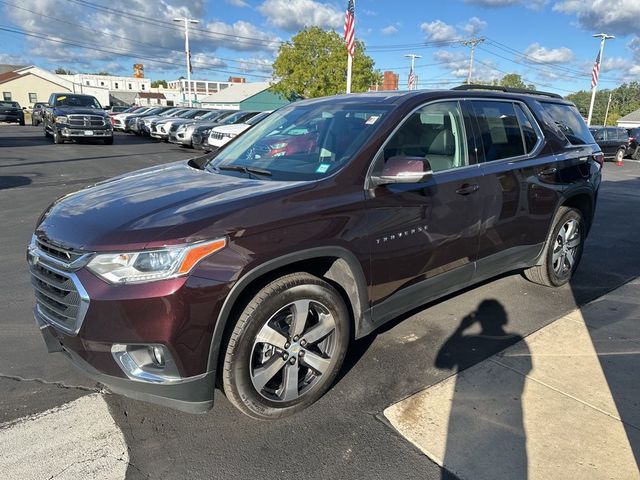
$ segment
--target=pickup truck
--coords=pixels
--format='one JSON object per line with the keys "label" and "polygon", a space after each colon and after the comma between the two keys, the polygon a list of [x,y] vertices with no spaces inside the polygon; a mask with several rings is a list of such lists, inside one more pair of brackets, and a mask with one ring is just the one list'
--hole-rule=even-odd
{"label": "pickup truck", "polygon": [[48,106],[43,110],[42,119],[45,137],[51,136],[56,144],[64,143],[65,140],[90,139],[101,140],[107,145],[113,144],[113,128],[108,115],[95,97],[89,95],[65,93],[55,93],[50,96]]}

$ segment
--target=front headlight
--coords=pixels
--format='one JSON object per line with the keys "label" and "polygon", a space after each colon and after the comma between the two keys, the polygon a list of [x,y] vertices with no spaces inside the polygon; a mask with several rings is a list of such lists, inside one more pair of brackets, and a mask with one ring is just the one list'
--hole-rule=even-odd
{"label": "front headlight", "polygon": [[68,123],[68,117],[66,116],[56,116],[55,119],[55,123],[65,124]]}
{"label": "front headlight", "polygon": [[206,257],[220,250],[226,246],[226,237],[215,240],[188,245],[152,250],[134,252],[98,254],[88,263],[87,268],[93,273],[112,284],[142,283],[176,277],[190,272],[197,263]]}
{"label": "front headlight", "polygon": [[223,133],[223,138],[233,138],[238,135],[236,134],[238,133]]}

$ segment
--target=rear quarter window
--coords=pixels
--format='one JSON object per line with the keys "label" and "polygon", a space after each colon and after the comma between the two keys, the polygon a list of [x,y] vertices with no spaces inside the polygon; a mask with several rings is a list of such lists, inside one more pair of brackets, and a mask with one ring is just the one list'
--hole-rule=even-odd
{"label": "rear quarter window", "polygon": [[545,102],[541,102],[543,109],[551,118],[555,124],[571,144],[575,145],[592,144],[594,140],[585,122],[580,115],[576,107],[572,105],[561,104]]}

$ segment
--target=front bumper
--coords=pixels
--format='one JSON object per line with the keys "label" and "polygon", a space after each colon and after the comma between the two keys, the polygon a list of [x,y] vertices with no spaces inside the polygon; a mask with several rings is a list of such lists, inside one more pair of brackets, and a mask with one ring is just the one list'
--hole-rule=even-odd
{"label": "front bumper", "polygon": [[77,369],[94,380],[104,385],[113,392],[127,397],[168,407],[189,413],[205,413],[213,407],[213,393],[215,385],[215,372],[211,371],[204,374],[183,379],[182,381],[169,384],[156,384],[131,380],[102,373],[63,343],[64,336],[48,323],[35,310],[35,318],[49,353],[59,352],[64,354],[72,364]]}
{"label": "front bumper", "polygon": [[192,144],[192,135],[193,131],[188,130],[184,131],[178,131],[174,134],[172,131],[170,134],[169,140],[174,143],[182,145],[191,146]]}
{"label": "front bumper", "polygon": [[62,136],[66,138],[107,138],[113,136],[113,129],[99,129],[91,128],[83,129],[67,127],[64,127],[59,129]]}

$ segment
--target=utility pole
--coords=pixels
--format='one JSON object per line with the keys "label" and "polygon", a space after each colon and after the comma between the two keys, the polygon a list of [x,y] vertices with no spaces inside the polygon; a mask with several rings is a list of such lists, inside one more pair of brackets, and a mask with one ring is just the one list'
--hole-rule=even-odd
{"label": "utility pole", "polygon": [[410,83],[409,88],[411,90],[416,90],[417,88],[417,82],[414,80],[417,78],[415,72],[415,59],[418,58],[422,58],[422,56],[415,54],[405,54],[404,57],[412,59],[411,60],[411,65],[410,76],[413,75],[413,79]]}
{"label": "utility pole", "polygon": [[189,107],[193,106],[192,102],[191,85],[191,62],[189,46],[189,24],[197,24],[200,22],[197,20],[191,19],[184,17],[179,18],[174,18],[173,21],[179,23],[184,22],[185,36],[185,50],[186,56],[187,76]]}
{"label": "utility pole", "polygon": [[609,96],[607,105],[604,120],[604,124],[602,125],[606,126],[607,124],[608,114],[610,106],[612,99],[612,93],[610,93]]}
{"label": "utility pole", "polygon": [[[592,37],[601,39],[600,43],[600,47],[599,54],[597,58],[596,65],[594,65],[594,70],[597,66],[599,74],[600,65],[602,64],[604,46],[607,39],[615,39],[615,36],[610,35],[603,33],[591,35]],[[589,126],[591,125],[592,115],[594,106],[597,87],[597,80],[592,82],[592,93],[589,111],[588,115],[587,124]]]}
{"label": "utility pole", "polygon": [[477,45],[484,42],[486,38],[480,37],[482,38],[472,38],[465,41],[461,41],[462,45],[470,47],[470,56],[468,76],[467,80],[467,84],[471,84],[472,72],[473,68],[474,56],[474,52]]}

